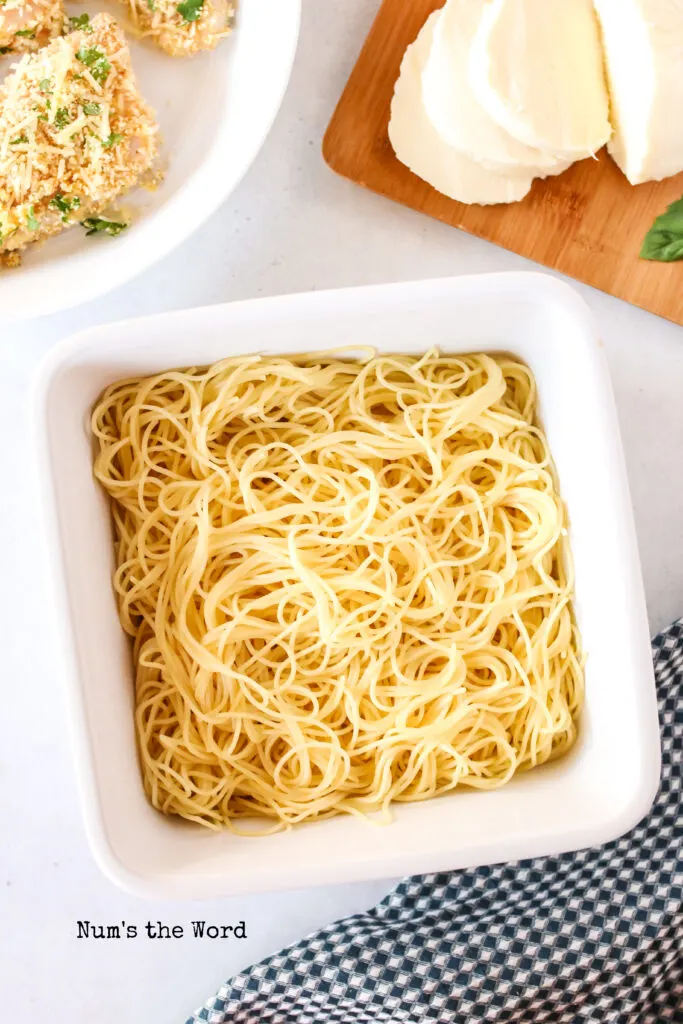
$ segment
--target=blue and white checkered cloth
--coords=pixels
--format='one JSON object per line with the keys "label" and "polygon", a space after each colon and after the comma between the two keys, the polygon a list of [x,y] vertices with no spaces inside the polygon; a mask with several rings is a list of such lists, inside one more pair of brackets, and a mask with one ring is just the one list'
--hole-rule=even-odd
{"label": "blue and white checkered cloth", "polygon": [[480,1021],[501,1024],[657,1024],[683,1021],[683,623],[682,619],[653,641],[663,752],[662,782],[650,815],[626,836],[602,847],[573,854],[404,880],[374,909],[333,924],[233,978],[187,1024],[463,1024]]}

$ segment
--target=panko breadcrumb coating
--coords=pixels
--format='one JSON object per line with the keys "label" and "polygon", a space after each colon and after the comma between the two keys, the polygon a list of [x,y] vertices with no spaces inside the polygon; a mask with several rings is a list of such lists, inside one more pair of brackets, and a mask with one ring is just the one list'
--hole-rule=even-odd
{"label": "panko breadcrumb coating", "polygon": [[215,48],[232,30],[236,8],[236,0],[155,0],[122,0],[129,10],[131,19],[141,35],[149,38],[169,55],[181,57],[191,56],[201,51]]}
{"label": "panko breadcrumb coating", "polygon": [[49,40],[62,32],[65,20],[64,8],[62,0],[0,0],[0,55],[20,53],[36,50],[47,44]]}
{"label": "panko breadcrumb coating", "polygon": [[25,55],[0,87],[0,252],[20,249],[29,243],[56,234],[73,224],[86,221],[87,229],[116,234],[121,226],[93,216],[134,185],[150,167],[157,152],[158,131],[153,114],[140,97],[123,31],[114,19],[101,13],[90,22],[79,19],[84,27],[54,41],[36,53]]}

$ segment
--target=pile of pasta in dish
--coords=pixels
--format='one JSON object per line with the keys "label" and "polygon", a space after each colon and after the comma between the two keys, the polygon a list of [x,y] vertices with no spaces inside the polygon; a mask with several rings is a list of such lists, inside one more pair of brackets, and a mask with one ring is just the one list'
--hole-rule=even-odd
{"label": "pile of pasta in dish", "polygon": [[583,697],[583,659],[572,609],[573,579],[565,512],[545,437],[538,423],[535,384],[529,368],[509,356],[447,356],[433,350],[421,357],[373,354],[351,361],[332,353],[295,358],[259,357],[230,358],[211,366],[121,381],[107,388],[94,407],[95,475],[111,499],[116,549],[115,587],[122,626],[133,639],[137,739],[145,790],[155,809],[210,826],[263,832],[341,813],[390,819],[392,802],[425,800],[462,786],[490,789],[567,751],[574,741]]}
{"label": "pile of pasta in dish", "polygon": [[[15,265],[23,248],[80,223],[88,234],[116,236],[128,226],[127,219],[111,215],[112,204],[135,186],[153,180],[153,165],[158,149],[158,130],[154,115],[139,93],[123,28],[109,15],[67,17],[61,0],[0,0],[0,57],[19,57],[0,84],[0,263]],[[235,8],[230,0],[123,0],[128,10],[128,26],[136,35],[148,38],[172,56],[188,56],[214,47],[231,32]]]}

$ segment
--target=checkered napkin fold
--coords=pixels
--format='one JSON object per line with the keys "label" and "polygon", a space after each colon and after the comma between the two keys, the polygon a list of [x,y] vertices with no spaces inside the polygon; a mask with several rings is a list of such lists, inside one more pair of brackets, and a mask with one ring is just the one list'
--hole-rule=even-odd
{"label": "checkered napkin fold", "polygon": [[398,1024],[494,1022],[498,1024],[578,1024],[656,1024],[683,1021],[683,618],[653,641],[663,752],[662,778],[658,796],[649,816],[626,836],[602,847],[573,854],[404,880],[376,908],[333,924],[233,978],[186,1024]]}

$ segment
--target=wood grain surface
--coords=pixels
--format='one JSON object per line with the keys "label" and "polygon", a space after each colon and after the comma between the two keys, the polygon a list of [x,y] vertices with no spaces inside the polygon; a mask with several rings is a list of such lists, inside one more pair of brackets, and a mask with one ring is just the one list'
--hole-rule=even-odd
{"label": "wood grain surface", "polygon": [[478,236],[673,321],[683,325],[683,262],[667,264],[639,260],[640,245],[655,218],[674,200],[683,196],[683,174],[665,181],[632,187],[603,150],[597,159],[582,160],[560,176],[535,183],[530,194],[520,203],[487,207],[463,205],[442,195],[418,178],[395,158],[387,133],[391,98],[405,48],[413,41],[429,14],[442,4],[442,0],[384,0],[324,138],[323,155],[329,166],[341,175],[388,198]]}

